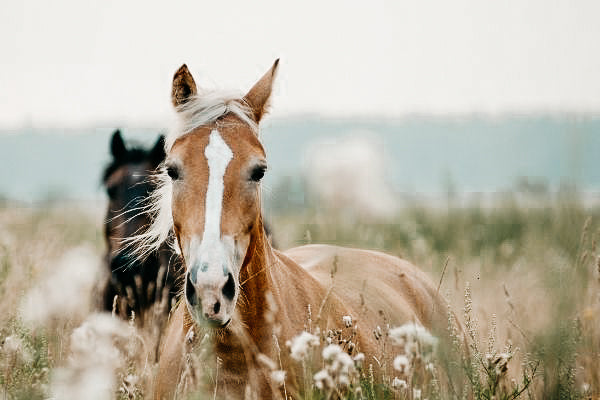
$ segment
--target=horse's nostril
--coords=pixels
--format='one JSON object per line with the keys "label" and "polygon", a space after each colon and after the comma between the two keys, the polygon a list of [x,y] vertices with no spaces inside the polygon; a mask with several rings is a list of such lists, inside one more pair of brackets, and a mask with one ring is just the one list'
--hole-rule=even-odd
{"label": "horse's nostril", "polygon": [[230,272],[228,275],[228,279],[225,285],[222,290],[223,295],[229,300],[233,300],[235,293],[235,282],[232,274]]}
{"label": "horse's nostril", "polygon": [[220,303],[218,300],[214,305],[214,313],[217,314],[219,313],[220,309]]}
{"label": "horse's nostril", "polygon": [[196,306],[198,303],[197,299],[198,300],[195,289],[190,279],[190,277],[188,273],[187,275],[186,284],[186,288],[185,292],[187,300],[191,306]]}

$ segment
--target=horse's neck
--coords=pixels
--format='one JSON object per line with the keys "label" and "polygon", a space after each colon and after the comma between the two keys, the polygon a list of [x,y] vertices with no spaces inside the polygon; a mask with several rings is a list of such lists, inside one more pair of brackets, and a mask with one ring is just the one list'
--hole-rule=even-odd
{"label": "horse's neck", "polygon": [[271,275],[268,270],[277,263],[277,259],[274,254],[269,242],[266,237],[261,218],[252,230],[251,239],[240,273],[240,288],[241,292],[238,304],[239,310],[243,320],[249,325],[256,324],[263,325],[265,314],[268,310],[268,304],[266,297],[272,286]]}
{"label": "horse's neck", "polygon": [[269,303],[267,299],[267,294],[273,286],[269,269],[277,260],[269,243],[265,236],[261,219],[251,233],[251,241],[240,272],[240,295],[237,305],[237,315],[241,321],[230,330],[218,338],[215,344],[215,349],[223,364],[224,369],[233,381],[247,382],[251,379],[255,384],[260,381],[259,386],[261,391],[265,389],[262,381],[255,376],[258,372],[256,361],[257,354],[268,354],[271,348],[272,328],[266,321],[266,316],[269,311]]}

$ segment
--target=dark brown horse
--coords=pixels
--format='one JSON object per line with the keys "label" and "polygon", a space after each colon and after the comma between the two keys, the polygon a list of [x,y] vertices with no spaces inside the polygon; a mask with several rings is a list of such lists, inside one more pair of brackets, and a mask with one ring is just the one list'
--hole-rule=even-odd
{"label": "dark brown horse", "polygon": [[181,290],[182,275],[180,258],[166,243],[147,255],[142,261],[132,258],[130,250],[125,243],[128,238],[133,237],[150,226],[148,214],[143,212],[144,207],[156,185],[155,181],[151,178],[152,174],[165,159],[164,136],[160,136],[154,146],[148,149],[138,146],[126,146],[119,130],[113,133],[110,146],[112,159],[105,169],[103,175],[103,182],[108,198],[108,206],[104,225],[107,248],[105,262],[110,274],[105,286],[102,298],[102,307],[108,311],[115,309],[118,314],[128,319],[134,311],[137,321],[143,321],[145,312],[156,303],[162,302],[162,312],[167,313],[171,307],[171,301]]}

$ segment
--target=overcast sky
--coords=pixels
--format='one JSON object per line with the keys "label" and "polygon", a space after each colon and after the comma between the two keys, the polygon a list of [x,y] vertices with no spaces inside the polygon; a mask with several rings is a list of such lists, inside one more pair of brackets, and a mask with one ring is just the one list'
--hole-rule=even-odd
{"label": "overcast sky", "polygon": [[0,2],[0,127],[37,126],[73,126],[101,124],[163,124],[171,113],[169,96],[172,74],[185,61],[201,86],[247,90],[270,66],[276,57],[281,57],[280,73],[273,103],[273,116],[311,112],[329,115],[375,115],[397,116],[409,113],[490,113],[551,111],[600,112],[600,1],[505,0],[397,1],[241,1],[150,2],[146,1],[20,0]]}

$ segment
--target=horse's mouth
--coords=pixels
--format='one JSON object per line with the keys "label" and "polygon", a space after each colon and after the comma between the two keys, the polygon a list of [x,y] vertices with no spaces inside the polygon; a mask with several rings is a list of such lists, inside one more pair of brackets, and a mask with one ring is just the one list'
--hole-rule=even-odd
{"label": "horse's mouth", "polygon": [[204,322],[207,327],[215,329],[224,329],[228,327],[231,322],[231,318],[229,318],[225,323],[221,322],[220,320],[204,319]]}
{"label": "horse's mouth", "polygon": [[231,321],[231,318],[227,320],[228,321],[224,323],[221,327],[221,329],[225,329],[226,328],[230,325]]}
{"label": "horse's mouth", "polygon": [[201,315],[199,312],[195,311],[196,312],[192,312],[193,318],[198,325],[202,327],[218,330],[228,328],[231,323],[232,319],[231,317],[224,322],[220,319],[207,318]]}

